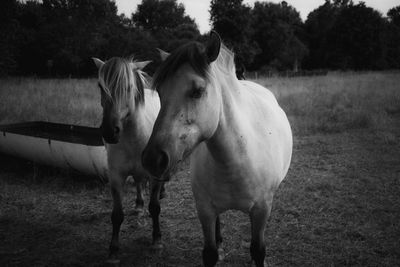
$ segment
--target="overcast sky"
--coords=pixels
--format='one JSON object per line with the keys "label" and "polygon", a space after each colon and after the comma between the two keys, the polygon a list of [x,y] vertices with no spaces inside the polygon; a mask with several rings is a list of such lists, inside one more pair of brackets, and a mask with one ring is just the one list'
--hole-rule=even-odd
{"label": "overcast sky", "polygon": [[[178,0],[179,3],[183,3],[186,9],[186,13],[194,19],[199,27],[200,32],[204,33],[210,30],[209,20],[209,16],[210,0]],[[300,13],[303,21],[307,18],[308,13],[324,3],[326,0],[286,0],[286,2],[295,7]],[[379,11],[384,15],[386,15],[386,12],[391,8],[400,4],[399,0],[364,0],[367,6],[373,7]],[[115,0],[118,8],[118,13],[125,13],[126,17],[130,17],[131,13],[135,11],[138,4],[142,3],[142,0]],[[256,0],[244,0],[243,2],[252,6]],[[271,0],[267,2],[274,2],[278,3],[282,1],[278,0]],[[354,0],[354,3],[358,3],[360,1]]]}

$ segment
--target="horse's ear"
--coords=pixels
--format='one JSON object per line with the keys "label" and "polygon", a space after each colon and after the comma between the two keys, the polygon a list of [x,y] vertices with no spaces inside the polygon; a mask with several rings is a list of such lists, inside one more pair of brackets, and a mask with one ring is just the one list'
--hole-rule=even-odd
{"label": "horse's ear", "polygon": [[206,47],[206,52],[208,63],[210,63],[216,60],[219,54],[221,45],[221,39],[218,33],[214,31],[211,31],[209,40]]}
{"label": "horse's ear", "polygon": [[134,62],[130,63],[133,70],[141,70],[147,65],[153,61],[142,61],[140,62]]}
{"label": "horse's ear", "polygon": [[97,68],[100,69],[104,64],[105,63],[101,60],[97,58],[95,58],[93,57],[92,59],[94,62]]}
{"label": "horse's ear", "polygon": [[162,61],[165,61],[170,54],[170,53],[167,52],[159,48],[156,49],[158,50]]}

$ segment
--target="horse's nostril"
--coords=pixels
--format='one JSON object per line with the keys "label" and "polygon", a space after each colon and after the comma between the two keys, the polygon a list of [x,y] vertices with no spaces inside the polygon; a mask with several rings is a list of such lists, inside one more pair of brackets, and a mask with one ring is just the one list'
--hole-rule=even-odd
{"label": "horse's nostril", "polygon": [[160,172],[160,173],[164,173],[167,168],[168,168],[169,162],[169,157],[167,153],[165,151],[161,150],[159,154],[159,156],[157,162],[158,168]]}
{"label": "horse's nostril", "polygon": [[167,169],[169,165],[169,161],[170,161],[168,153],[162,150],[156,149],[152,148],[154,149],[145,149],[145,151],[143,151],[142,158],[142,163],[145,168],[146,169],[153,175],[159,178],[160,178]]}
{"label": "horse's nostril", "polygon": [[119,135],[120,129],[117,125],[114,129],[114,133],[117,135],[118,133]]}

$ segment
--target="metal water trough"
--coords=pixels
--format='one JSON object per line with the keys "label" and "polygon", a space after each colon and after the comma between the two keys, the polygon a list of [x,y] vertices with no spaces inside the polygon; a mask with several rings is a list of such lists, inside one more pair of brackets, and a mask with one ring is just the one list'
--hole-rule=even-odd
{"label": "metal water trough", "polygon": [[95,175],[103,179],[107,179],[107,156],[105,147],[103,143],[99,129],[95,128],[54,123],[37,121],[37,122],[18,123],[16,124],[0,125],[0,153],[7,154],[26,159],[41,164],[64,168],[69,168],[84,174]]}

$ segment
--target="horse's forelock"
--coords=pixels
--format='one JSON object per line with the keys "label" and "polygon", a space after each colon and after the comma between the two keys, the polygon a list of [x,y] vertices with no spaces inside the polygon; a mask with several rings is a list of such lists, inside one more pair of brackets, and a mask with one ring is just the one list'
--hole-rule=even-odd
{"label": "horse's forelock", "polygon": [[112,99],[112,101],[118,105],[124,101],[130,96],[131,97],[130,101],[133,102],[134,99],[136,103],[144,103],[144,87],[147,83],[145,75],[146,74],[139,70],[132,70],[131,66],[132,60],[126,60],[128,59],[114,57],[107,61],[101,69],[100,72],[100,77],[105,85],[102,89],[108,97]]}
{"label": "horse's forelock", "polygon": [[198,42],[193,41],[181,46],[171,53],[164,62],[163,61],[154,76],[152,88],[157,89],[167,78],[175,73],[183,64],[188,63],[199,76],[206,77],[207,75],[208,67],[207,60],[205,52],[205,46]]}
{"label": "horse's forelock", "polygon": [[[152,88],[157,90],[160,85],[171,75],[177,71],[179,67],[186,63],[190,65],[197,74],[205,78],[212,78],[214,75],[210,73],[209,66],[205,52],[205,46],[197,42],[191,42],[178,48],[163,62],[155,74]],[[213,65],[221,72],[227,75],[235,75],[234,53],[227,48],[223,43],[222,43],[219,55]]]}

